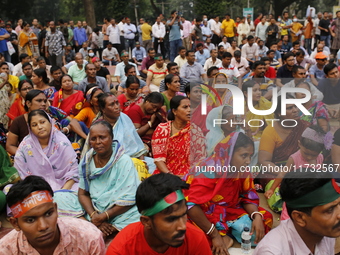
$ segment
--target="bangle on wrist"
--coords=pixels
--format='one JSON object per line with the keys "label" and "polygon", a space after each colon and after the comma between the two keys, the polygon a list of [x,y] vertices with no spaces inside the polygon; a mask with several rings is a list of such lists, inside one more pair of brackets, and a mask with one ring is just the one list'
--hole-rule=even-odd
{"label": "bangle on wrist", "polygon": [[69,134],[70,131],[68,127],[64,127],[66,130],[67,128],[67,133],[65,134]]}
{"label": "bangle on wrist", "polygon": [[255,212],[251,213],[251,217],[250,215],[251,220],[254,220],[254,216],[257,214],[258,214],[262,217],[262,221],[264,218],[262,213],[258,211],[253,211]]}
{"label": "bangle on wrist", "polygon": [[97,212],[96,210],[94,211],[89,215],[92,220],[93,215]]}
{"label": "bangle on wrist", "polygon": [[148,121],[148,124],[151,129],[152,125],[151,121]]}
{"label": "bangle on wrist", "polygon": [[205,233],[208,235],[209,235],[215,230],[215,226],[216,225],[212,224],[208,232]]}
{"label": "bangle on wrist", "polygon": [[109,215],[107,211],[103,212],[106,214],[108,221],[110,219]]}

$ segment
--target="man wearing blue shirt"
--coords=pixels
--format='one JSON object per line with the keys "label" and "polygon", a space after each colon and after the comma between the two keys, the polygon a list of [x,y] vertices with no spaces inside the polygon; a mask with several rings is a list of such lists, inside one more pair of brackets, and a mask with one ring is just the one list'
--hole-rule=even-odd
{"label": "man wearing blue shirt", "polygon": [[5,27],[5,24],[3,20],[0,20],[0,53],[2,53],[4,57],[7,62],[11,62],[11,57],[9,53],[8,52],[7,44],[7,40],[10,36],[10,35],[6,30],[4,27]]}
{"label": "man wearing blue shirt", "polygon": [[202,43],[198,43],[196,46],[197,51],[195,53],[196,62],[197,62],[203,66],[204,66],[205,62],[210,56],[210,54],[208,50],[203,48],[203,44]]}
{"label": "man wearing blue shirt", "polygon": [[87,36],[86,31],[82,26],[82,22],[80,21],[77,22],[77,26],[73,31],[74,35],[74,39],[76,47],[76,51],[77,53],[80,49],[83,43],[87,41],[88,40]]}
{"label": "man wearing blue shirt", "polygon": [[146,59],[146,52],[145,48],[140,46],[140,42],[138,40],[135,44],[136,47],[132,50],[132,57],[135,63],[136,64],[141,65],[142,62],[145,57]]}
{"label": "man wearing blue shirt", "polygon": [[180,30],[183,29],[182,25],[180,21],[180,17],[175,10],[171,12],[171,17],[172,19],[167,21],[167,23],[170,28],[169,38],[170,46],[170,61],[173,62],[177,54],[178,50],[179,47],[182,46],[182,43]]}

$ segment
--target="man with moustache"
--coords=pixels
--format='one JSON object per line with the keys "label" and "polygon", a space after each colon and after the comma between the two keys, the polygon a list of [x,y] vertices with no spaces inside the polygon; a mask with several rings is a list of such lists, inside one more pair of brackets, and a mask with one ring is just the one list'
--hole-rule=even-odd
{"label": "man with moustache", "polygon": [[[179,76],[180,82],[180,92],[183,92],[184,94],[186,86],[190,83],[189,82],[188,80],[181,77],[179,75],[179,67],[177,63],[175,62],[169,62],[167,65],[167,69],[169,74],[171,74]],[[160,92],[162,92],[166,90],[165,87],[165,80],[162,80],[160,83]]]}
{"label": "man with moustache", "polygon": [[66,254],[89,255],[103,255],[105,252],[105,244],[100,230],[94,225],[87,221],[69,217],[58,219],[57,204],[53,202],[53,192],[49,184],[43,178],[36,176],[28,176],[28,177],[12,186],[6,197],[8,205],[14,215],[8,219],[14,228],[14,229],[0,240],[0,254],[12,255],[21,254]]}
{"label": "man with moustache", "polygon": [[[340,222],[339,218],[340,212],[340,189],[330,173],[326,172],[317,173],[309,169],[303,169],[303,171],[294,171],[287,173],[280,186],[280,193],[282,198],[285,202],[290,219],[281,221],[280,225],[269,232],[260,242],[253,253],[253,255],[273,255],[313,254],[315,255],[334,254],[335,238],[340,236]],[[311,138],[315,134],[310,134]]]}
{"label": "man with moustache", "polygon": [[144,180],[137,189],[136,202],[138,209],[141,214],[140,221],[129,225],[121,231],[117,235],[108,248],[106,255],[127,255],[158,254],[165,253],[168,255],[207,255],[212,254],[207,239],[202,231],[187,221],[187,208],[184,196],[182,192],[183,189],[188,189],[189,185],[176,176],[169,174],[161,173],[152,176]]}
{"label": "man with moustache", "polygon": [[52,66],[53,65],[59,66],[63,66],[62,60],[63,50],[63,46],[66,50],[66,40],[65,42],[64,36],[62,32],[56,30],[55,22],[53,21],[49,22],[50,31],[47,32],[45,42],[45,57],[48,58]]}

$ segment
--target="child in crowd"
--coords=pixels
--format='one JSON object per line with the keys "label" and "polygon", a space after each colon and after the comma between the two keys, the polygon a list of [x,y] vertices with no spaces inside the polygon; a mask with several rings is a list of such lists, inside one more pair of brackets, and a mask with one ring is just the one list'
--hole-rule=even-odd
{"label": "child in crowd", "polygon": [[[314,125],[315,126],[308,127],[302,134],[301,138],[298,142],[300,149],[295,153],[290,156],[288,160],[285,168],[288,171],[304,171],[301,169],[310,168],[317,170],[323,169],[323,163],[324,157],[321,152],[326,148],[327,150],[331,149],[332,144],[333,136],[330,132],[326,133],[324,131],[321,127]],[[281,200],[279,193],[279,186],[282,180],[286,173],[285,171],[279,173],[276,179],[272,181],[274,185],[268,185],[269,189],[265,192],[264,196],[268,199],[268,203],[273,210],[279,211],[280,207],[277,202]],[[282,209],[281,219],[286,219],[289,217],[284,205],[283,211]]]}

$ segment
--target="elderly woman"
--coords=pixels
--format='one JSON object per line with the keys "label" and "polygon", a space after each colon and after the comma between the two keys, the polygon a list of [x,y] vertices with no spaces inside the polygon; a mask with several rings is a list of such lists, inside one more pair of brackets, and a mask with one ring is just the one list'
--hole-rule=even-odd
{"label": "elderly woman", "polygon": [[194,124],[190,124],[190,114],[191,110],[190,105],[190,100],[183,96],[174,96],[170,102],[170,111],[168,114],[168,122],[159,124],[153,134],[151,143],[155,162],[157,169],[156,173],[162,172],[167,173],[172,173],[179,176],[182,176],[188,173],[191,167],[190,162],[197,162],[206,157],[205,146],[205,140],[201,129]]}
{"label": "elderly woman", "polygon": [[77,115],[79,113],[83,106],[84,96],[82,91],[76,90],[74,89],[74,85],[73,80],[71,76],[67,74],[64,74],[61,78],[60,83],[61,81],[61,89],[55,93],[53,101],[52,106],[57,107],[64,111],[67,115],[73,117]]}
{"label": "elderly woman", "polygon": [[[307,122],[299,119],[298,108],[292,104],[286,104],[286,115],[281,115],[281,96],[279,96],[277,106],[275,112],[275,119],[279,119],[281,121],[276,121],[266,127],[262,134],[259,147],[259,163],[263,166],[269,167],[269,166],[273,167],[285,165],[289,157],[299,149],[298,142],[303,132],[310,124]],[[257,182],[262,186],[262,189],[266,190],[270,188],[276,175],[275,172],[264,174],[258,174]],[[270,198],[274,201],[268,201],[271,208],[277,211],[282,210],[279,208],[273,208],[272,206],[275,202],[275,195]],[[291,95],[287,94],[287,98],[293,98]],[[284,121],[284,125],[282,125],[282,121]]]}
{"label": "elderly woman", "polygon": [[43,177],[51,186],[53,190],[66,189],[70,189],[77,190],[77,184],[74,188],[73,185],[78,182],[78,166],[76,154],[70,142],[65,135],[60,132],[54,125],[54,120],[51,119],[45,111],[40,109],[31,111],[28,115],[29,135],[21,142],[15,155],[14,166],[18,171],[22,180],[29,175],[35,175]]}
{"label": "elderly woman", "polygon": [[18,37],[19,53],[19,55],[23,53],[25,53],[29,55],[30,56],[36,57],[40,55],[39,52],[38,40],[37,35],[34,34],[30,28],[30,25],[25,20],[22,24],[22,29]]}
{"label": "elderly woman", "polygon": [[73,215],[82,216],[89,220],[101,230],[105,236],[116,233],[131,223],[139,221],[140,216],[135,205],[135,196],[137,188],[139,184],[138,175],[131,158],[125,153],[124,149],[117,140],[114,140],[112,126],[107,121],[101,120],[94,123],[90,128],[89,139],[92,148],[88,151],[80,163],[79,170],[80,181],[79,184],[78,197],[75,193],[65,195],[72,199],[60,201],[61,205],[65,211],[70,211]]}

